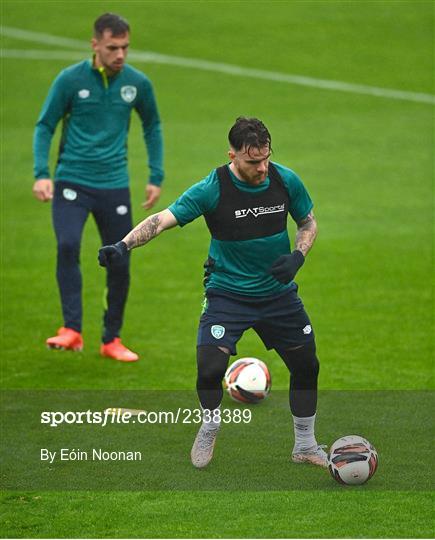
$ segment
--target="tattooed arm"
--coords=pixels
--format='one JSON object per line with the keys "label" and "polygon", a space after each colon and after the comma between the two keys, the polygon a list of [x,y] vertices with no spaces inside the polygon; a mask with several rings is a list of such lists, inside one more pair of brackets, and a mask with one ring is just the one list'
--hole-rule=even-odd
{"label": "tattooed arm", "polygon": [[129,250],[144,245],[163,231],[179,224],[169,208],[149,217],[141,222],[120,241],[115,244],[103,246],[99,250],[98,255],[98,259],[100,266],[107,267],[121,262],[127,255]]}
{"label": "tattooed arm", "polygon": [[295,245],[295,249],[300,250],[305,257],[311,248],[317,235],[317,223],[312,211],[305,218],[297,223],[297,231]]}
{"label": "tattooed arm", "polygon": [[144,245],[164,231],[176,226],[178,222],[172,213],[167,208],[159,213],[151,215],[140,223],[125,236],[122,241],[126,244],[128,250]]}

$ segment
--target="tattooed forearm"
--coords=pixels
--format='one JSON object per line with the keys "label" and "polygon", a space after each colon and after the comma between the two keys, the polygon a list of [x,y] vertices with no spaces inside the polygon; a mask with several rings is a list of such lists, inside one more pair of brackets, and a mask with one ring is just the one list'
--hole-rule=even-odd
{"label": "tattooed forearm", "polygon": [[158,213],[151,215],[140,223],[122,239],[126,243],[128,250],[144,245],[164,231],[174,227],[178,224],[177,220],[169,209],[165,209]]}
{"label": "tattooed forearm", "polygon": [[131,231],[127,235],[123,240],[126,244],[128,249],[130,250],[136,247],[142,246],[158,235],[161,229],[159,231],[160,219],[159,214],[154,214],[146,219],[140,223]]}
{"label": "tattooed forearm", "polygon": [[298,227],[297,233],[296,235],[295,248],[299,250],[306,256],[313,244],[317,234],[317,223],[314,216],[311,211],[307,216],[307,217],[297,223]]}

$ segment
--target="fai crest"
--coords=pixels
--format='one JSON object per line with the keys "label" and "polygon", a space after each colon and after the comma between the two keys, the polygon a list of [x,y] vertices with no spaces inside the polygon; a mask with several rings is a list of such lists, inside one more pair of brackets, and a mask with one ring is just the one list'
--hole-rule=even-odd
{"label": "fai crest", "polygon": [[68,200],[71,201],[75,200],[77,197],[77,193],[75,190],[71,189],[65,188],[62,193],[63,193],[63,197]]}
{"label": "fai crest", "polygon": [[128,207],[125,205],[119,205],[116,209],[116,213],[119,215],[126,215],[128,212]]}
{"label": "fai crest", "polygon": [[212,336],[216,339],[220,339],[224,336],[225,332],[225,328],[223,326],[219,325],[213,325],[211,328],[211,332]]}
{"label": "fai crest", "polygon": [[135,98],[137,94],[137,88],[134,86],[123,86],[120,91],[122,99],[125,101],[128,103],[131,103]]}

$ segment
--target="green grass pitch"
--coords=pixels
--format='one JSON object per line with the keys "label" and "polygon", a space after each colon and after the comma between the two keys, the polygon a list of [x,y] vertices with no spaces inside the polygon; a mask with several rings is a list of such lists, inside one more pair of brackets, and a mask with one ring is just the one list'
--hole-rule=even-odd
{"label": "green grass pitch", "polygon": [[[165,141],[166,180],[158,211],[172,202],[183,190],[226,160],[228,129],[238,115],[258,115],[271,129],[275,160],[291,167],[302,177],[314,201],[320,235],[298,279],[301,294],[315,328],[321,365],[320,388],[326,391],[366,391],[368,401],[373,392],[433,390],[432,369],[433,160],[433,108],[430,103],[305,86],[167,64],[130,61],[153,80],[163,121]],[[103,361],[98,355],[104,275],[95,262],[99,243],[94,224],[89,219],[82,246],[85,352],[78,354],[47,352],[43,341],[62,323],[54,275],[55,249],[49,207],[32,199],[32,136],[34,124],[51,81],[72,59],[25,59],[26,51],[67,51],[68,47],[2,36],[1,260],[2,382],[3,389],[193,390],[195,377],[195,335],[202,297],[202,265],[207,253],[208,233],[202,221],[168,232],[133,255],[132,280],[123,338],[142,358],[136,366]],[[88,41],[93,20],[104,11],[119,12],[131,21],[133,49],[281,73],[423,94],[433,94],[432,77],[433,3],[426,1],[279,1],[263,2],[191,1],[57,2],[2,0],[1,11],[3,26]],[[281,475],[289,477],[289,490],[260,491],[239,477],[238,460],[227,460],[220,451],[215,467],[203,472],[210,478],[210,490],[102,491],[33,491],[3,491],[1,498],[1,534],[5,537],[176,537],[234,538],[337,537],[433,537],[433,493],[427,485],[409,485],[409,489],[377,488],[344,489],[319,479],[319,489],[291,490],[293,466],[283,459]],[[146,155],[137,118],[133,119],[129,142],[129,158],[135,222],[146,216],[140,208],[146,176]],[[276,391],[287,388],[287,371],[275,353],[265,351],[254,333],[246,333],[239,345],[239,356],[257,356],[269,363]],[[381,463],[396,465],[396,474],[421,475],[418,446],[406,454],[380,453]],[[334,432],[334,401],[318,411],[320,435],[330,444],[339,433]],[[403,427],[395,431],[381,407],[375,413],[372,436],[380,437],[383,430],[400,440]],[[408,424],[430,438],[429,410],[416,409]],[[213,473],[221,468],[233,472],[234,484],[227,491],[213,490]],[[356,417],[349,405],[348,429],[371,419]],[[288,456],[292,445],[290,423],[269,428],[288,431]],[[255,438],[241,457],[249,461],[255,453]],[[175,460],[189,460],[190,440],[180,455]],[[267,438],[261,436],[259,452],[263,456],[268,447]],[[10,50],[23,50],[22,58],[6,56]],[[307,470],[310,486],[319,471]]]}

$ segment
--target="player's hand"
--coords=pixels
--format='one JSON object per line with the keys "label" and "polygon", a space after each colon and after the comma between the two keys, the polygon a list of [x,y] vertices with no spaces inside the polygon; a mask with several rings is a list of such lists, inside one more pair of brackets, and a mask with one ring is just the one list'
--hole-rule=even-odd
{"label": "player's hand", "polygon": [[301,268],[305,261],[305,257],[300,250],[295,250],[289,254],[283,255],[281,256],[274,262],[268,272],[280,282],[286,284],[293,280],[297,272]]}
{"label": "player's hand", "polygon": [[161,192],[161,188],[158,186],[152,184],[148,184],[146,187],[145,192],[146,200],[142,203],[142,207],[147,210],[152,208],[158,201],[160,197]]}
{"label": "player's hand", "polygon": [[100,266],[106,267],[121,262],[123,258],[127,255],[128,251],[126,243],[122,241],[120,241],[115,244],[104,246],[100,249],[98,255],[98,259]]}
{"label": "player's hand", "polygon": [[51,179],[39,179],[34,182],[33,189],[33,193],[36,198],[41,201],[44,202],[50,201],[53,197],[53,183]]}

